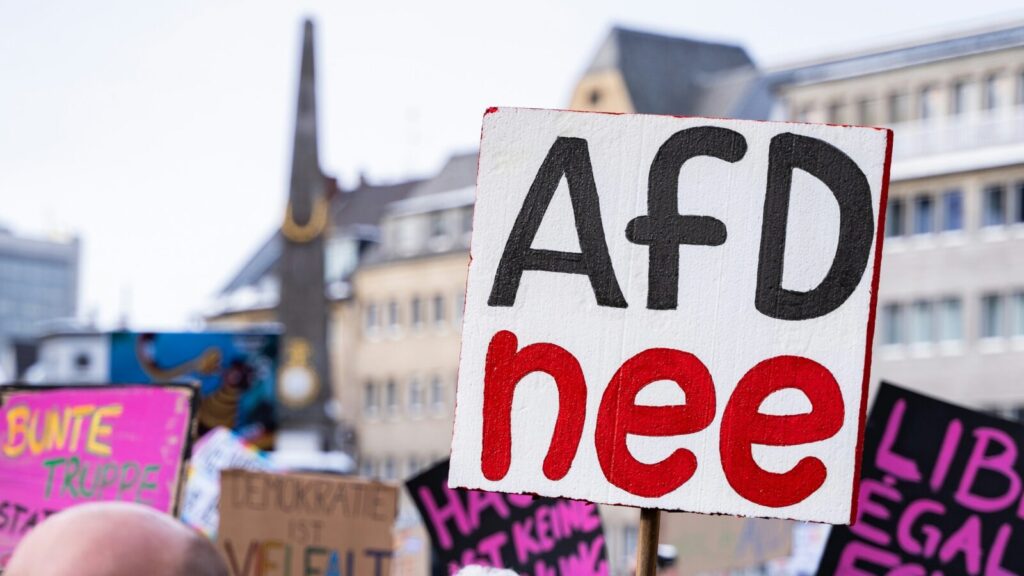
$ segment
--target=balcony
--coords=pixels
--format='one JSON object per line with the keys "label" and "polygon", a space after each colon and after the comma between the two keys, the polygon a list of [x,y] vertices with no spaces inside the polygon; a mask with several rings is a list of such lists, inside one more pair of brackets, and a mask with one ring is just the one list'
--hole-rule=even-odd
{"label": "balcony", "polygon": [[902,180],[1024,163],[1024,106],[1001,107],[990,111],[972,111],[962,115],[939,117],[896,124],[891,126],[895,133],[892,176],[893,180]]}

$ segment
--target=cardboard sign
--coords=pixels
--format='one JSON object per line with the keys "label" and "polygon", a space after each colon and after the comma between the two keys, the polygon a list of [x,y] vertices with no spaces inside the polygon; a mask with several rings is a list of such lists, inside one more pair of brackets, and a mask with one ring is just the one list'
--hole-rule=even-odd
{"label": "cardboard sign", "polygon": [[257,471],[272,471],[276,469],[266,456],[252,446],[247,444],[226,428],[216,428],[208,433],[196,443],[189,464],[184,496],[179,516],[182,522],[189,525],[211,538],[215,538],[219,521],[218,508],[220,493],[220,474],[223,469],[239,469]]}
{"label": "cardboard sign", "polygon": [[226,559],[231,576],[274,576],[297,575],[346,576],[354,575],[383,576],[390,574],[394,545],[392,526],[397,513],[398,488],[384,484],[328,475],[308,474],[273,474],[226,469],[221,476],[220,523],[217,540],[218,547]]}
{"label": "cardboard sign", "polygon": [[580,501],[451,489],[447,486],[449,463],[445,461],[407,482],[406,486],[416,505],[431,537],[434,553],[433,576],[446,576],[458,573],[464,566],[477,565],[511,569],[520,574],[539,576],[571,575],[576,576],[606,576],[609,572],[601,518],[595,505]]}
{"label": "cardboard sign", "polygon": [[846,574],[934,574],[1004,575],[1024,573],[1024,502],[1022,490],[1024,479],[1024,427],[883,383],[877,394],[868,423],[861,489],[856,523],[852,527],[833,528],[817,574]]}
{"label": "cardboard sign", "polygon": [[279,335],[270,333],[191,332],[175,333],[162,332],[158,333],[115,332],[111,334],[110,363],[110,381],[131,383],[171,381],[200,381],[201,400],[197,418],[200,437],[219,425],[231,428],[244,439],[262,449],[272,449],[277,426],[275,390],[278,361]]}
{"label": "cardboard sign", "polygon": [[189,453],[196,395],[193,387],[168,385],[136,385],[130,386],[44,387],[0,387],[0,567],[4,564],[18,542],[31,528],[53,513],[86,502],[108,500],[139,502],[168,513],[175,513],[185,458]]}
{"label": "cardboard sign", "polygon": [[849,523],[855,493],[883,227],[891,131],[872,128],[493,108],[484,116],[451,466],[452,486],[675,510],[789,518],[835,523]]}
{"label": "cardboard sign", "polygon": [[685,514],[662,515],[661,523],[660,542],[675,545],[678,553],[676,570],[680,576],[714,573],[755,567],[771,560],[788,556],[792,548],[792,521]]}

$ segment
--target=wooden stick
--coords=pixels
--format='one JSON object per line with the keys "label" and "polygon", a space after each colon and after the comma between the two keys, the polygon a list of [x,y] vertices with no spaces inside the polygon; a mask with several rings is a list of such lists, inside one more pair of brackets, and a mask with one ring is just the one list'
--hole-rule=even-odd
{"label": "wooden stick", "polygon": [[657,571],[657,550],[659,542],[660,518],[660,510],[641,508],[637,548],[637,576],[655,576]]}

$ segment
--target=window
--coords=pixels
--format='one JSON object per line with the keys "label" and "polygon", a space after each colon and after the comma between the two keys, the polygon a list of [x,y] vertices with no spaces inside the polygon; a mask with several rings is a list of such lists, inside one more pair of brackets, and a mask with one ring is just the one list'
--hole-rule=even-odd
{"label": "window", "polygon": [[1014,336],[1024,336],[1024,292],[1018,292],[1012,295],[1011,328],[1011,334]]}
{"label": "window", "polygon": [[887,209],[886,224],[886,237],[896,237],[904,235],[904,200],[897,198],[889,200]]}
{"label": "window", "polygon": [[962,306],[960,298],[951,297],[942,300],[939,304],[938,339],[944,342],[962,341],[963,337],[963,325]]}
{"label": "window", "polygon": [[863,98],[857,101],[857,123],[861,125],[872,125],[876,123],[875,104],[873,100],[867,98]]}
{"label": "window", "polygon": [[966,107],[969,88],[968,80],[962,79],[953,83],[950,95],[950,114],[955,115],[960,115],[966,111]]}
{"label": "window", "polygon": [[379,404],[378,394],[376,385],[371,381],[367,381],[364,386],[364,412],[369,415],[373,415],[377,412]]}
{"label": "window", "polygon": [[932,310],[930,302],[921,300],[913,303],[912,309],[910,327],[910,339],[912,343],[920,344],[932,342]]}
{"label": "window", "polygon": [[387,310],[387,320],[389,329],[393,332],[397,332],[399,328],[399,309],[397,301],[392,300],[388,303]]}
{"label": "window", "polygon": [[986,227],[1002,225],[1006,223],[1006,201],[1005,187],[1002,185],[991,185],[984,188],[983,195],[982,225]]}
{"label": "window", "polygon": [[913,234],[928,234],[934,232],[934,223],[935,219],[934,214],[934,202],[932,196],[928,194],[920,194],[914,198]]}
{"label": "window", "polygon": [[836,101],[829,104],[827,110],[827,122],[833,124],[840,124],[845,122],[844,103]]}
{"label": "window", "polygon": [[414,455],[408,457],[408,476],[411,477],[416,475],[421,469],[421,464],[418,457]]}
{"label": "window", "polygon": [[381,475],[383,480],[392,480],[396,479],[395,461],[393,457],[389,456],[384,458]]}
{"label": "window", "polygon": [[444,299],[442,295],[439,294],[434,296],[433,301],[433,321],[436,326],[443,326],[445,323],[445,310]]}
{"label": "window", "polygon": [[444,393],[440,376],[434,375],[431,380],[430,387],[430,400],[434,411],[439,412],[443,410],[445,404]]}
{"label": "window", "polygon": [[795,121],[801,122],[805,122],[809,121],[812,113],[813,109],[812,105],[808,104],[800,106],[794,110],[793,115]]}
{"label": "window", "polygon": [[942,210],[942,231],[954,231],[963,229],[963,195],[960,189],[946,191],[941,198],[943,203]]}
{"label": "window", "polygon": [[429,214],[429,224],[430,238],[438,238],[445,235],[444,220],[444,212],[436,211]]}
{"label": "window", "polygon": [[918,96],[918,117],[922,120],[929,120],[934,114],[932,107],[932,94],[933,90],[931,86],[925,86],[920,89]]}
{"label": "window", "polygon": [[1000,295],[994,294],[987,294],[982,297],[982,302],[980,336],[983,338],[996,338],[1005,335],[1004,322],[1003,299]]}
{"label": "window", "polygon": [[1014,196],[1015,205],[1013,211],[1013,216],[1012,221],[1017,224],[1024,223],[1024,181],[1015,183]]}
{"label": "window", "polygon": [[371,458],[367,457],[363,457],[360,462],[360,475],[366,478],[373,478],[375,475],[375,469],[374,462]]}
{"label": "window", "polygon": [[888,102],[889,109],[888,112],[888,123],[893,124],[902,122],[906,120],[908,115],[908,97],[906,93],[895,92],[889,95]]}
{"label": "window", "polygon": [[1016,77],[1016,104],[1020,105],[1024,105],[1024,70],[1021,70]]}
{"label": "window", "polygon": [[410,378],[409,387],[409,409],[410,413],[417,414],[421,413],[424,399],[423,396],[423,388],[421,383],[417,377]]}
{"label": "window", "polygon": [[461,328],[463,318],[465,303],[465,294],[462,290],[456,291],[453,311],[454,323],[457,328]]}
{"label": "window", "polygon": [[398,397],[397,384],[393,379],[389,379],[386,384],[385,393],[385,401],[387,409],[390,414],[396,414],[398,407]]}
{"label": "window", "polygon": [[461,210],[461,229],[464,234],[469,234],[472,230],[473,218],[474,212],[472,207]]}
{"label": "window", "polygon": [[903,307],[899,304],[887,304],[883,309],[883,344],[890,345],[899,344],[903,342]]}
{"label": "window", "polygon": [[412,326],[417,329],[421,327],[423,322],[423,318],[422,301],[420,297],[416,296],[411,300],[411,318]]}
{"label": "window", "polygon": [[376,331],[378,327],[378,310],[376,304],[371,303],[366,306],[365,313],[365,332],[372,333]]}
{"label": "window", "polygon": [[998,95],[998,74],[991,74],[985,77],[984,84],[982,102],[982,108],[985,110],[993,110],[999,106]]}

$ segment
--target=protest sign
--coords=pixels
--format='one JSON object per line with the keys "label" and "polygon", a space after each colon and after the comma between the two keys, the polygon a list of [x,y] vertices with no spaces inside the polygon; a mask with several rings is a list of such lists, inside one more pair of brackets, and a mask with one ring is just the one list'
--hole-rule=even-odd
{"label": "protest sign", "polygon": [[1024,465],[1019,456],[1024,446],[1024,427],[884,383],[877,393],[868,424],[857,519],[853,527],[833,527],[818,571],[818,575],[927,574],[1007,575],[1024,573],[1024,548],[1017,544],[1024,534],[1024,503],[1021,498]]}
{"label": "protest sign", "polygon": [[211,538],[215,538],[219,522],[218,507],[220,492],[220,471],[227,469],[238,469],[258,471],[273,471],[275,467],[264,454],[244,442],[228,429],[220,427],[211,431],[196,443],[188,467],[187,479],[179,517],[184,522]]}
{"label": "protest sign", "polygon": [[104,500],[140,502],[167,513],[174,513],[177,505],[184,460],[189,453],[194,413],[195,389],[184,385],[133,385],[127,386],[40,387],[0,387],[0,567],[4,564],[19,540],[33,527],[51,514],[80,503]]}
{"label": "protest sign", "polygon": [[892,136],[886,129],[780,123],[492,108],[484,116],[450,475],[452,486],[663,509],[849,523],[856,491]]}
{"label": "protest sign", "polygon": [[605,542],[600,515],[595,505],[580,501],[495,493],[472,490],[454,490],[448,487],[448,462],[444,461],[405,483],[431,536],[434,554],[433,569],[434,576],[455,575],[463,566],[482,565],[513,570],[517,573],[536,576],[608,576],[608,567]]}
{"label": "protest sign", "polygon": [[792,547],[792,522],[773,519],[745,518],[674,513],[662,516],[660,542],[675,545],[679,556],[675,569],[680,576],[714,573],[755,567],[768,561],[789,555]]}
{"label": "protest sign", "polygon": [[386,484],[330,475],[308,474],[276,474],[238,470],[226,470],[221,473],[220,522],[217,539],[218,547],[226,559],[231,576],[276,576],[297,575],[342,576],[358,575],[383,576],[390,574],[394,545],[392,526],[397,513],[398,488]]}
{"label": "protest sign", "polygon": [[246,440],[262,449],[271,449],[277,427],[275,389],[278,361],[279,335],[272,333],[246,332],[116,332],[110,335],[110,381],[131,383],[192,380],[199,381],[201,399],[197,417],[200,436],[218,426],[229,427]]}

